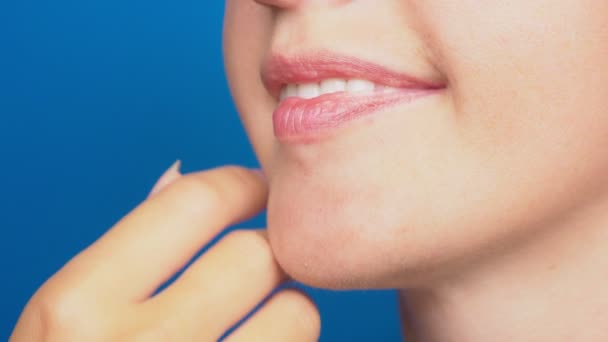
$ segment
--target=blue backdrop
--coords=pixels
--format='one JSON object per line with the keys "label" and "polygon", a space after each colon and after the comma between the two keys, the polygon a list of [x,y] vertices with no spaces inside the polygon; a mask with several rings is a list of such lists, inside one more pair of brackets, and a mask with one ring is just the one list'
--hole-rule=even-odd
{"label": "blue backdrop", "polygon": [[[39,285],[75,254],[92,242],[117,220],[143,199],[160,173],[179,157],[186,172],[233,162],[253,167],[257,163],[233,107],[223,72],[221,49],[223,1],[64,0],[60,1],[2,0],[0,4],[0,141],[1,157],[0,226],[2,230],[0,254],[1,271],[0,340],[6,340],[24,304]],[[400,341],[395,293],[389,291],[335,292],[306,289],[320,306],[323,322],[322,341]],[[262,226],[265,218],[259,217],[244,226]]]}

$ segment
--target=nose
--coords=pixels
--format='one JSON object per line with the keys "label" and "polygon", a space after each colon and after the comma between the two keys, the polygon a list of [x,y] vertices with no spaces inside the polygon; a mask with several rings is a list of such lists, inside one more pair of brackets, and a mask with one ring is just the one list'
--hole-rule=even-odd
{"label": "nose", "polygon": [[292,8],[297,6],[302,0],[254,0],[258,3],[264,5],[271,6],[279,8]]}
{"label": "nose", "polygon": [[258,3],[263,5],[275,7],[277,8],[288,9],[297,7],[302,4],[307,3],[325,3],[329,5],[340,5],[345,4],[353,0],[254,0]]}

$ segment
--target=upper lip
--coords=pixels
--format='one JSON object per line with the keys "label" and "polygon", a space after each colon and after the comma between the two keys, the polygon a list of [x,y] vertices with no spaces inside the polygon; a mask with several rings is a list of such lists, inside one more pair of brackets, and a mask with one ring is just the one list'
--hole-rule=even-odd
{"label": "upper lip", "polygon": [[395,71],[381,65],[354,57],[334,53],[326,51],[319,51],[294,55],[272,54],[266,59],[262,67],[261,75],[263,84],[273,97],[278,98],[281,88],[288,84],[295,84],[314,83],[330,78],[355,79],[364,79],[380,85],[398,88],[423,89],[440,89],[446,85],[435,81],[424,80],[406,73]]}

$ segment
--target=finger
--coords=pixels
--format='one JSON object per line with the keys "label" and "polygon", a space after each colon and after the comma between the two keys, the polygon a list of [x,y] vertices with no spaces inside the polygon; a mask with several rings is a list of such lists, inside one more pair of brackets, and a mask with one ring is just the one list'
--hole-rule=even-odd
{"label": "finger", "polygon": [[266,342],[281,341],[305,342],[318,341],[320,334],[321,322],[318,310],[312,301],[304,294],[295,290],[283,290],[274,295],[264,306],[235,331],[224,340],[227,342],[243,342],[262,341]]}
{"label": "finger", "polygon": [[263,209],[267,195],[267,184],[253,171],[238,167],[223,167],[211,170],[183,176],[143,203],[119,222],[106,234],[69,264],[65,273],[70,273],[69,269],[74,270],[73,274],[84,287],[95,291],[99,295],[105,294],[114,299],[126,298],[136,300],[146,299],[161,284],[174,274],[195,255],[197,251],[226,226],[248,218]]}
{"label": "finger", "polygon": [[164,324],[179,330],[180,336],[188,336],[188,340],[216,340],[228,329],[235,324],[265,298],[286,277],[276,262],[263,231],[251,231],[241,230],[230,233],[197,260],[169,287],[143,305],[151,308],[147,311],[153,313],[162,312]]}

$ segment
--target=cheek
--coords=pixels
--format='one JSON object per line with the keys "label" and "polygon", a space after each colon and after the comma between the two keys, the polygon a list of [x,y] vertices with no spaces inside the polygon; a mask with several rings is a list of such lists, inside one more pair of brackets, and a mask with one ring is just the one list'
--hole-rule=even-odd
{"label": "cheek", "polygon": [[417,272],[446,266],[450,261],[473,256],[495,244],[513,238],[514,229],[525,233],[579,204],[596,192],[608,191],[608,154],[603,152],[608,144],[608,23],[608,1],[513,1],[441,0],[414,2],[418,30],[430,46],[437,60],[437,66],[449,79],[449,99],[435,112],[401,121],[388,120],[373,131],[383,135],[373,138],[369,132],[340,149],[331,149],[342,153],[321,155],[308,175],[302,165],[281,155],[280,147],[275,146],[270,115],[259,115],[275,105],[260,85],[259,66],[268,46],[272,31],[272,13],[250,1],[234,0],[227,3],[225,47],[227,73],[236,104],[257,154],[265,168],[273,173],[268,215],[271,242],[280,262],[293,276],[307,283],[330,287],[391,286]]}
{"label": "cheek", "polygon": [[224,64],[229,85],[235,104],[254,149],[258,157],[267,168],[271,168],[270,164],[273,139],[271,116],[267,114],[268,108],[272,108],[274,101],[265,90],[261,81],[260,72],[260,67],[270,44],[273,22],[271,10],[252,1],[234,0],[228,0],[226,4],[223,41],[224,57]]}
{"label": "cheek", "polygon": [[[278,163],[269,210],[269,225],[271,241],[281,263],[297,279],[320,286],[343,287],[395,285],[394,281],[418,281],[409,276],[480,258],[505,241],[514,241],[537,227],[543,226],[599,194],[608,192],[608,154],[602,152],[608,144],[608,29],[602,14],[608,12],[608,4],[591,1],[482,2],[481,1],[422,1],[415,10],[420,20],[419,29],[430,45],[449,81],[449,101],[444,115],[419,116],[420,122],[390,122],[393,126],[377,128],[384,135],[369,147],[340,165],[334,157],[326,172],[322,164],[316,168],[315,177],[297,177],[299,171]],[[402,137],[396,127],[418,127]],[[388,141],[380,150],[377,141]]]}
{"label": "cheek", "polygon": [[[485,228],[468,228],[468,234],[491,239],[512,239],[516,234],[531,235],[531,230],[549,226],[550,222],[562,220],[577,209],[608,195],[608,154],[603,152],[608,142],[608,3],[593,1],[524,1],[499,2],[435,1],[447,10],[437,15],[429,15],[436,52],[448,77],[454,106],[454,118],[461,148],[474,155],[482,175],[471,184],[484,193],[478,211],[488,211],[482,219]],[[449,9],[470,3],[470,8]],[[484,186],[478,179],[485,179]]]}
{"label": "cheek", "polygon": [[[512,1],[507,3],[500,1],[448,1],[436,0],[423,5],[422,16],[427,19],[426,25],[433,47],[450,82],[450,89],[454,105],[454,115],[461,140],[477,155],[494,158],[501,168],[517,172],[521,165],[538,166],[542,171],[552,172],[548,168],[568,167],[569,163],[590,163],[589,153],[608,143],[608,56],[608,3],[593,1]],[[597,162],[605,166],[605,158],[592,158]]]}

